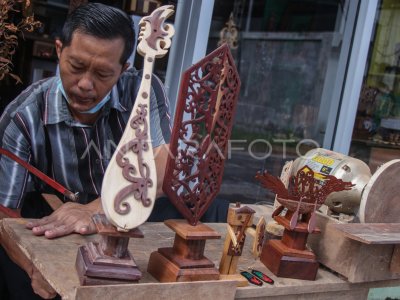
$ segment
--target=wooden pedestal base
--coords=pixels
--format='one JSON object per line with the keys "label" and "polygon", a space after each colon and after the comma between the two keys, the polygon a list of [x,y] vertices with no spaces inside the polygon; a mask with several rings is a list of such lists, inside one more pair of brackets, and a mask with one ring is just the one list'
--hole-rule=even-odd
{"label": "wooden pedestal base", "polygon": [[[290,212],[284,217],[278,216],[274,218],[277,222],[285,227],[282,240],[269,240],[264,245],[261,253],[260,260],[268,269],[278,277],[282,277],[307,280],[315,280],[319,266],[314,253],[306,248],[306,245],[308,234],[307,228],[308,224],[308,218],[306,222],[299,221],[294,229],[290,229],[289,221],[291,216]],[[320,232],[320,229],[315,229],[314,233]]]}
{"label": "wooden pedestal base", "polygon": [[269,240],[264,246],[260,259],[265,266],[273,273],[277,276],[281,277],[308,280],[315,280],[319,265],[311,251],[307,251],[311,258],[293,255],[292,249],[288,248],[280,240]]}
{"label": "wooden pedestal base", "polygon": [[107,220],[104,215],[95,215],[93,218],[101,238],[101,243],[91,242],[79,248],[76,260],[76,267],[79,277],[81,285],[95,285],[116,284],[133,283],[138,282],[142,275],[129,251],[127,249],[130,237],[139,238],[143,238],[142,232],[137,228],[127,232],[118,232]]}
{"label": "wooden pedestal base", "polygon": [[219,233],[206,225],[201,223],[195,226],[188,224],[186,220],[168,220],[163,222],[174,231],[176,232],[173,248],[159,248],[158,251],[151,253],[148,266],[148,273],[161,282],[195,281],[212,280],[219,280],[219,272],[215,267],[214,263],[204,256],[205,243],[207,239],[220,239]]}

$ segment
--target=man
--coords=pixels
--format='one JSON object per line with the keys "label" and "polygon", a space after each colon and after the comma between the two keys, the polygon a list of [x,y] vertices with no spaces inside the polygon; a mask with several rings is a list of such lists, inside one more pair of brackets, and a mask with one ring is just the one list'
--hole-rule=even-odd
{"label": "man", "polygon": [[[8,106],[0,120],[1,147],[10,151],[45,173],[70,190],[79,193],[80,203],[65,203],[51,215],[30,223],[26,226],[36,235],[43,235],[49,238],[60,237],[71,233],[90,234],[95,232],[92,215],[101,211],[100,195],[102,179],[113,152],[121,137],[132,109],[141,78],[137,71],[129,68],[127,61],[133,49],[134,41],[134,34],[132,21],[125,13],[115,8],[96,3],[91,3],[79,7],[69,15],[63,29],[61,38],[55,42],[59,63],[60,75],[34,83],[24,91]],[[8,207],[21,210],[22,217],[39,218],[49,213],[42,209],[44,201],[38,198],[41,192],[55,192],[13,161],[3,156],[0,160],[0,203]],[[168,154],[167,147],[170,138],[167,100],[160,79],[154,78],[152,82],[152,89],[150,103],[150,120],[152,144],[154,150],[158,181],[158,196],[160,195],[166,160]],[[0,267],[8,287],[8,296],[12,299],[34,299],[32,291],[29,286],[29,278],[25,280],[26,288],[21,282],[22,271],[14,271],[2,248]],[[30,275],[33,292],[45,298],[55,297],[55,292],[30,264],[19,264]]]}

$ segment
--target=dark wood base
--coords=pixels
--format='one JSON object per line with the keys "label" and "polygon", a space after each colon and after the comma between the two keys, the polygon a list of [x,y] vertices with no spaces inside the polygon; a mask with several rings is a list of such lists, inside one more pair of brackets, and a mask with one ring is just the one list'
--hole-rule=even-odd
{"label": "dark wood base", "polygon": [[98,254],[98,245],[95,243],[90,243],[87,245],[81,246],[78,250],[76,261],[76,267],[81,285],[94,285],[117,284],[137,283],[142,276],[142,274],[131,256],[129,254],[126,258],[120,259],[106,256]]}
{"label": "dark wood base", "polygon": [[157,252],[152,252],[150,257],[147,271],[156,279],[161,282],[181,282],[194,281],[215,280],[219,280],[219,271],[214,267],[201,267],[181,268],[173,262],[160,253],[156,251]]}
{"label": "dark wood base", "polygon": [[176,233],[173,246],[168,248],[159,248],[157,252],[153,252],[150,257],[147,272],[161,282],[194,281],[219,280],[219,271],[215,267],[214,263],[204,256],[205,244],[207,239],[216,239],[220,238],[220,234],[205,224],[200,223],[195,226],[190,225],[186,220],[166,220],[164,223]]}
{"label": "dark wood base", "polygon": [[280,277],[308,280],[315,280],[319,265],[315,257],[314,253],[308,250],[296,250],[288,247],[279,240],[269,240],[264,246],[260,258],[261,262],[273,273],[277,276]]}
{"label": "dark wood base", "polygon": [[160,248],[159,247],[158,252],[168,260],[170,261],[182,269],[193,268],[214,268],[214,263],[210,260],[204,256],[199,258],[193,259],[188,258],[184,256],[177,254],[175,249],[171,247],[169,248]]}
{"label": "dark wood base", "polygon": [[111,224],[107,219],[104,214],[97,214],[93,216],[93,220],[100,237],[100,242],[91,242],[79,248],[76,260],[76,268],[80,279],[81,285],[93,285],[135,283],[143,276],[142,275],[128,249],[129,238],[143,238],[143,234],[138,227],[126,232],[118,231],[116,227]]}

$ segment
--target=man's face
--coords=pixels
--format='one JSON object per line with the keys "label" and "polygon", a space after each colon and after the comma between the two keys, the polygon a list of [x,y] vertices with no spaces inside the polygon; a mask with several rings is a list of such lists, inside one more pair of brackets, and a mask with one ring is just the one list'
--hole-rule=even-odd
{"label": "man's face", "polygon": [[129,65],[121,65],[120,60],[124,47],[124,43],[122,38],[118,38],[111,40],[101,39],[79,32],[74,32],[72,38],[71,44],[63,48],[61,41],[57,40],[56,45],[57,54],[59,59],[60,73],[62,83],[69,100],[69,106],[73,116],[79,115],[79,113],[90,109],[103,99],[111,89],[118,79],[120,75]]}

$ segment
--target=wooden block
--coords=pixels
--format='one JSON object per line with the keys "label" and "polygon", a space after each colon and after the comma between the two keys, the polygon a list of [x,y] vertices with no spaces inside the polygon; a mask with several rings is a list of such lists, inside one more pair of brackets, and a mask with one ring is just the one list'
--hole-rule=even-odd
{"label": "wooden block", "polygon": [[220,278],[220,280],[233,280],[237,282],[237,287],[245,287],[249,285],[249,282],[244,277],[239,274],[232,274],[222,275],[221,273]]}
{"label": "wooden block", "polygon": [[287,230],[285,228],[284,234],[281,240],[283,244],[290,248],[295,249],[300,251],[304,251],[306,247],[307,237],[308,239],[308,233],[304,232],[300,232]]}
{"label": "wooden block", "polygon": [[233,206],[229,207],[228,212],[227,219],[227,223],[232,226],[243,226],[244,220],[245,220],[247,216],[251,217],[248,219],[247,226],[251,226],[253,224],[253,220],[255,211],[251,208],[249,206],[245,205],[240,206],[240,202],[238,207]]}
{"label": "wooden block", "polygon": [[[283,256],[296,257],[300,257],[308,259],[315,259],[316,257],[314,253],[308,250],[299,250],[291,248],[286,245],[280,240],[269,240],[266,244],[268,243],[273,247],[277,249]],[[262,254],[263,256],[264,250],[262,250]],[[264,255],[268,255],[267,251]]]}
{"label": "wooden block", "polygon": [[194,226],[189,224],[186,220],[174,219],[169,219],[163,223],[173,230],[178,235],[184,239],[189,240],[212,239],[218,239],[222,236],[216,231],[210,227],[202,223],[198,223],[198,225]]}
{"label": "wooden block", "polygon": [[[334,228],[331,224],[342,224],[341,222],[322,214],[317,213],[317,225],[321,230],[321,235],[310,235],[308,239],[308,245],[316,255],[319,262],[328,268],[347,278],[348,282],[356,283],[369,281],[395,279],[400,278],[400,274],[390,272],[390,263],[395,245],[389,244],[368,244],[348,238],[344,233]],[[351,226],[356,224],[347,224]]]}
{"label": "wooden block", "polygon": [[103,284],[110,279],[114,282],[117,280],[122,280],[121,284],[122,283],[131,283],[136,282],[140,279],[142,275],[135,263],[133,265],[129,265],[113,264],[112,260],[107,263],[104,262],[96,263],[96,261],[91,261],[89,253],[89,249],[86,245],[79,247],[77,256],[76,261],[76,268],[82,285],[99,284]]}
{"label": "wooden block", "polygon": [[[140,271],[136,267],[135,270],[131,269],[131,274],[127,274],[124,268],[120,268],[124,275],[118,274],[117,268],[115,268],[111,271],[105,266],[92,264],[89,259],[85,247],[83,246],[78,249],[78,253],[76,257],[76,261],[75,265],[79,276],[79,281],[81,285],[94,285],[117,284],[129,284],[138,282],[142,275]],[[119,276],[121,278],[114,278]]]}
{"label": "wooden block", "polygon": [[392,273],[396,273],[399,274],[400,272],[400,245],[396,245],[394,249],[390,264],[390,270]]}
{"label": "wooden block", "polygon": [[100,245],[99,244],[94,242],[91,242],[86,245],[86,247],[88,254],[89,259],[91,263],[101,265],[107,265],[112,264],[118,266],[125,267],[123,266],[130,267],[137,267],[137,266],[134,260],[129,251],[126,251],[124,256],[114,256],[110,257],[109,255],[105,255],[103,251],[100,249]]}
{"label": "wooden block", "polygon": [[234,274],[238,271],[237,268],[238,263],[241,256],[233,256],[233,257],[230,264],[228,272],[228,274]]}
{"label": "wooden block", "polygon": [[[226,239],[225,239],[223,251],[219,266],[219,270],[220,274],[222,274],[226,275],[236,273],[236,269],[239,258],[239,256],[236,256],[228,255],[229,248],[231,244],[231,241],[228,235],[227,235]],[[234,269],[235,270],[231,271],[233,267]]]}
{"label": "wooden block", "polygon": [[[112,299],[114,300],[139,299],[209,299],[211,294],[213,299],[234,299],[236,291],[237,290],[235,281],[221,281],[216,281],[181,282],[162,283],[154,282],[150,283],[130,285],[121,285],[115,286],[111,285],[95,286],[90,286],[78,288],[73,298],[69,298],[67,299],[86,300]],[[342,298],[347,300],[349,298]],[[365,298],[357,298],[361,299]]]}
{"label": "wooden block", "polygon": [[341,232],[346,236],[351,239],[367,244],[400,244],[400,223],[352,223],[350,224],[328,224],[333,228]]}
{"label": "wooden block", "polygon": [[161,254],[166,258],[175,264],[180,268],[213,268],[215,265],[212,261],[207,258],[203,256],[201,259],[197,259],[195,260],[187,258],[183,256],[177,255],[173,248],[159,248],[158,251]]}
{"label": "wooden block", "polygon": [[188,240],[184,239],[178,235],[176,233],[173,246],[176,255],[186,258],[194,260],[204,259],[204,252],[206,241],[207,240]]}
{"label": "wooden block", "polygon": [[400,201],[399,184],[397,179],[399,175],[400,167],[400,159],[396,159],[387,162],[377,169],[377,170],[372,176],[364,188],[361,196],[360,207],[358,215],[362,223],[397,223],[399,220],[400,209],[398,204]]}
{"label": "wooden block", "polygon": [[239,260],[241,256],[236,256],[224,255],[221,260],[220,262],[219,269],[220,274],[227,275],[232,275],[237,273],[237,268]]}
{"label": "wooden block", "polygon": [[307,280],[315,280],[318,271],[319,263],[314,259],[299,257],[289,256],[285,255],[286,253],[282,252],[282,249],[276,247],[276,243],[270,243],[273,242],[280,242],[275,240],[270,240],[264,247],[260,259],[263,264],[274,274],[279,277]]}
{"label": "wooden block", "polygon": [[[18,245],[19,239],[15,234],[10,234],[4,226],[5,223],[7,223],[7,220],[12,220],[7,218],[0,220],[0,243],[3,248],[7,253],[11,260],[18,264],[22,269],[27,270],[32,270],[33,265],[32,262],[26,254],[26,252]],[[25,224],[26,222],[22,219],[13,219],[20,224]]]}
{"label": "wooden block", "polygon": [[219,280],[219,271],[215,268],[196,268],[182,269],[180,268],[161,254],[158,252],[152,252],[150,257],[148,266],[147,271],[149,273],[160,282],[181,282],[192,281],[215,280]]}

